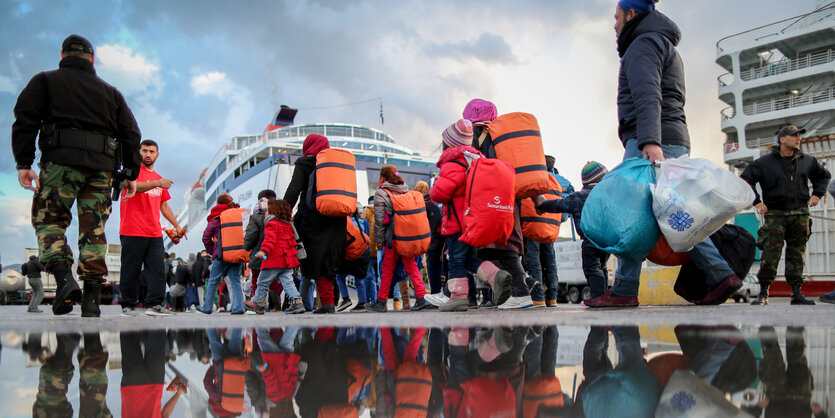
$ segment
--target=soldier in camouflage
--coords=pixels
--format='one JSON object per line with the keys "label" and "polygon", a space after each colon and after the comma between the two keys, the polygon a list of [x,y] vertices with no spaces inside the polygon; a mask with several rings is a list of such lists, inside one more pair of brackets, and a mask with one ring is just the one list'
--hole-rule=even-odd
{"label": "soldier in camouflage", "polygon": [[[138,151],[141,135],[133,115],[120,92],[96,76],[93,65],[95,60],[92,44],[81,36],[71,34],[62,44],[61,59],[58,70],[42,72],[34,76],[20,94],[14,109],[15,121],[12,128],[12,147],[21,186],[35,193],[32,208],[32,222],[38,240],[40,261],[55,278],[58,287],[52,308],[55,315],[69,314],[74,303],[82,301],[82,317],[98,317],[100,313],[98,306],[102,282],[108,273],[104,258],[106,248],[105,225],[111,211],[110,191],[116,171],[121,167],[129,197],[135,193],[140,161]],[[79,259],[77,272],[84,283],[83,295],[71,272],[73,257],[65,233],[72,220],[71,208],[75,202],[77,206],[79,229],[78,239]],[[33,170],[36,137],[41,154],[39,165],[40,175]]]}
{"label": "soldier in camouflage", "polygon": [[[56,417],[73,416],[73,409],[67,398],[67,394],[73,375],[72,355],[79,343],[78,334],[58,334],[57,339],[57,347],[55,353],[45,361],[40,370],[38,391],[32,410],[33,417]],[[84,334],[84,348],[78,351],[78,360],[80,372],[79,387],[79,417],[113,417],[105,402],[108,383],[106,368],[109,356],[102,346],[98,333]]]}
{"label": "soldier in camouflage", "polygon": [[[785,274],[787,284],[791,286],[791,304],[814,305],[815,301],[805,298],[801,291],[803,279],[804,257],[811,226],[809,208],[817,205],[825,192],[831,175],[814,157],[802,153],[800,149],[801,135],[807,131],[788,124],[777,132],[778,144],[772,152],[759,158],[746,167],[741,176],[753,189],[756,197],[753,203],[758,213],[764,215],[765,221],[758,234],[758,245],[762,252],[760,269],[757,275],[762,289],[751,305],[764,305],[768,303],[769,289],[775,278],[784,243],[786,247]],[[762,190],[762,198],[757,191],[757,183]],[[811,198],[809,191],[809,182],[812,186]]]}

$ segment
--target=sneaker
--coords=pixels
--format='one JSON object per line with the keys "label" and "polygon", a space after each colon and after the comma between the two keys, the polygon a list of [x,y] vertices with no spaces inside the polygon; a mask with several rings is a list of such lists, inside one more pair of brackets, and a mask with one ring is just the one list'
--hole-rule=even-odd
{"label": "sneaker", "polygon": [[436,306],[440,306],[449,301],[449,297],[443,293],[439,292],[440,293],[428,294],[424,297],[427,302]]}
{"label": "sneaker", "polygon": [[202,314],[211,315],[212,313],[212,311],[205,311],[198,307],[198,308],[195,309],[195,311],[200,313]]}
{"label": "sneaker", "polygon": [[426,301],[425,298],[417,298],[415,302],[411,307],[411,311],[418,311],[429,308],[434,306]]}
{"label": "sneaker", "polygon": [[504,310],[511,309],[521,309],[528,308],[533,306],[533,302],[528,294],[520,297],[514,296],[509,297],[504,303],[499,305],[498,309]]}
{"label": "sneaker", "polygon": [[247,312],[253,312],[254,314],[263,315],[265,311],[265,306],[262,304],[257,304],[251,301],[247,301],[244,305]]}
{"label": "sneaker", "polygon": [[702,299],[695,302],[696,305],[718,305],[723,303],[739,289],[742,287],[742,281],[736,274],[732,274],[720,283],[711,289],[707,296]]}
{"label": "sneaker", "polygon": [[604,307],[635,307],[639,306],[638,297],[636,296],[618,296],[613,294],[612,290],[607,290],[602,296],[584,301],[585,302],[585,306],[593,308]]}
{"label": "sneaker", "polygon": [[544,300],[542,301],[533,300],[533,306],[536,307],[543,307],[547,304],[546,303]]}
{"label": "sneaker", "polygon": [[820,303],[821,302],[828,303],[835,303],[835,291],[821,295],[819,298]]}
{"label": "sneaker", "polygon": [[40,313],[44,312],[42,310],[38,308],[33,308],[35,309],[27,309],[27,312],[32,313]]}
{"label": "sneaker", "polygon": [[365,303],[359,303],[351,309],[350,312],[355,313],[365,312],[367,311]]}
{"label": "sneaker", "polygon": [[377,312],[382,313],[387,312],[387,300],[378,299],[371,303],[366,304],[367,311],[373,312]]}
{"label": "sneaker", "polygon": [[254,311],[246,310],[244,314],[247,315],[256,315],[258,314]]}
{"label": "sneaker", "polygon": [[123,316],[136,317],[142,314],[133,307],[124,307],[126,308],[122,308],[121,315]]}
{"label": "sneaker", "polygon": [[245,311],[230,312],[231,315],[244,315],[246,311],[244,310]]}
{"label": "sneaker", "polygon": [[351,300],[346,298],[344,299],[342,299],[342,300],[336,308],[337,313],[338,312],[342,312],[350,308],[353,304]]}
{"label": "sneaker", "polygon": [[468,308],[471,309],[478,309],[478,301],[476,300],[468,300]]}
{"label": "sneaker", "polygon": [[479,308],[495,308],[496,306],[493,301],[489,298],[484,298],[479,305]]}
{"label": "sneaker", "polygon": [[546,300],[546,306],[549,307],[557,307],[558,303],[556,299],[552,299],[550,300]]}
{"label": "sneaker", "polygon": [[294,302],[287,307],[284,312],[287,314],[300,314],[305,312],[305,308],[301,299],[295,299]]}
{"label": "sneaker", "polygon": [[331,314],[335,313],[335,305],[331,304],[327,305],[323,305],[313,311],[314,314]]}
{"label": "sneaker", "polygon": [[152,307],[145,310],[145,314],[149,316],[172,316],[176,314],[164,307],[160,305],[156,305]]}

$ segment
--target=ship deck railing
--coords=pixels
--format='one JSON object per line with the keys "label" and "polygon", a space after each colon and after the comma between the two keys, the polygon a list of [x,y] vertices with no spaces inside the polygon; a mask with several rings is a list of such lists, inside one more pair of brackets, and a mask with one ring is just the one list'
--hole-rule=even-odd
{"label": "ship deck railing", "polygon": [[[835,87],[829,87],[829,88],[805,92],[801,94],[791,94],[763,101],[759,101],[742,106],[744,115],[754,115],[804,106],[828,102],[835,99]],[[727,116],[723,111],[723,120]]]}
{"label": "ship deck railing", "polygon": [[[776,143],[776,139],[774,135],[770,135],[768,136],[763,136],[752,138],[746,138],[745,143],[747,148],[751,149],[754,148],[764,148],[774,146]],[[821,129],[810,132],[811,136],[819,137],[829,135],[835,135],[835,127],[830,128]],[[725,153],[729,153],[729,147],[727,146],[735,142],[729,142],[724,145]]]}
{"label": "ship deck railing", "polygon": [[[775,63],[769,63],[759,66],[748,68],[740,72],[740,78],[744,81],[750,81],[800,70],[819,65],[831,63],[835,58],[835,49],[828,50],[807,54],[789,59],[787,58]],[[719,87],[725,87],[731,84],[734,80],[734,75],[731,73],[725,73],[718,77]]]}
{"label": "ship deck railing", "polygon": [[835,20],[835,2],[831,2],[811,12],[795,16],[725,37],[719,40],[716,45],[718,56],[724,52],[736,48],[760,43],[779,36],[790,30],[798,30],[815,24],[824,20]]}

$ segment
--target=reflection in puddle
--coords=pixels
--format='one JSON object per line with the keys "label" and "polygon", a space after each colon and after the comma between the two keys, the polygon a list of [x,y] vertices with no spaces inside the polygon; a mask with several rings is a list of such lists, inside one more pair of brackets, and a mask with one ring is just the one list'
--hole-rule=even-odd
{"label": "reflection in puddle", "polygon": [[590,417],[773,416],[822,417],[832,410],[828,402],[833,395],[832,329],[791,327],[773,328],[702,327],[681,325],[664,327],[629,326],[480,328],[279,328],[184,330],[155,330],[88,334],[66,333],[2,334],[0,401],[4,406],[2,415],[65,416],[213,416],[328,417],[334,416],[483,417]]}

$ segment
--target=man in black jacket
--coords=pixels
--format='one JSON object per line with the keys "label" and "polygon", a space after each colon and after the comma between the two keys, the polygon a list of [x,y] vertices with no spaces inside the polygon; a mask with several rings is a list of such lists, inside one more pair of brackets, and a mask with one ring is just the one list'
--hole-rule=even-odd
{"label": "man in black jacket", "polygon": [[[802,153],[800,149],[801,135],[807,131],[788,124],[777,132],[778,144],[772,152],[759,158],[746,167],[741,176],[753,189],[756,197],[753,203],[758,213],[764,215],[765,221],[758,234],[758,244],[762,251],[760,270],[757,274],[761,288],[759,295],[751,305],[764,305],[768,303],[769,288],[774,281],[785,240],[786,245],[785,272],[786,281],[792,287],[791,304],[815,305],[815,301],[805,298],[801,292],[806,244],[810,234],[809,208],[817,205],[826,191],[831,175],[814,157]],[[762,190],[762,196],[755,190],[758,182]],[[811,198],[809,191],[810,181],[813,189]]]}
{"label": "man in black jacket", "polygon": [[260,272],[262,259],[257,256],[264,237],[264,233],[265,219],[267,211],[267,205],[270,199],[275,199],[276,195],[275,191],[268,189],[264,189],[257,195],[258,201],[253,209],[246,227],[244,238],[244,247],[251,255],[248,265],[251,271],[251,287],[252,289],[250,297],[254,297],[257,282]]}
{"label": "man in black jacket", "polygon": [[44,297],[44,292],[40,273],[44,271],[44,267],[41,263],[36,255],[32,255],[26,263],[22,267],[22,273],[27,276],[29,284],[33,291],[33,296],[29,304],[27,311],[33,313],[40,313],[43,311],[38,308]]}
{"label": "man in black jacket", "polygon": [[[121,93],[98,77],[93,66],[95,59],[92,43],[78,35],[71,35],[63,41],[59,69],[36,74],[19,95],[14,111],[11,142],[20,184],[24,189],[33,190],[32,219],[39,245],[40,260],[54,276],[58,287],[53,308],[54,315],[68,314],[83,295],[70,270],[74,258],[64,234],[72,219],[71,208],[77,199],[79,226],[79,253],[78,273],[84,284],[82,316],[99,316],[98,299],[103,279],[108,273],[104,258],[106,245],[105,224],[111,212],[110,190],[115,172],[123,164],[128,182],[128,198],[135,194],[140,162],[138,150],[141,135],[134,117]],[[33,169],[36,138],[41,152],[38,175]]]}

